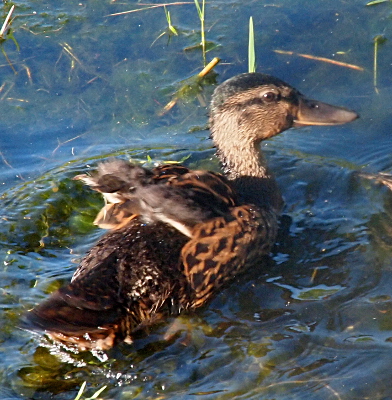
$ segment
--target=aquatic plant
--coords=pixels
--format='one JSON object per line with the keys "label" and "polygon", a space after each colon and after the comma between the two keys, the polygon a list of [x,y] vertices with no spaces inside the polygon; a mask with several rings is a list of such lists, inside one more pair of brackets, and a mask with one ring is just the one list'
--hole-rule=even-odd
{"label": "aquatic plant", "polygon": [[11,27],[13,21],[12,16],[13,12],[15,8],[15,5],[12,5],[12,6],[8,12],[3,24],[0,30],[0,48],[9,65],[15,74],[17,73],[12,63],[8,57],[3,47],[3,44],[9,39],[11,39],[15,44],[18,51],[19,51],[19,45],[14,36]]}
{"label": "aquatic plant", "polygon": [[252,15],[249,20],[249,33],[248,54],[248,72],[255,72],[256,70],[255,46],[254,31],[253,20]]}
{"label": "aquatic plant", "polygon": [[98,400],[98,396],[105,390],[107,386],[104,386],[98,390],[90,397],[86,398],[82,398],[82,395],[84,391],[86,386],[86,382],[83,382],[77,395],[74,400],[92,400],[96,399]]}
{"label": "aquatic plant", "polygon": [[198,0],[194,0],[198,14],[200,22],[201,32],[201,43],[204,66],[206,65],[206,48],[205,29],[205,0],[202,0],[202,4],[201,8]]}

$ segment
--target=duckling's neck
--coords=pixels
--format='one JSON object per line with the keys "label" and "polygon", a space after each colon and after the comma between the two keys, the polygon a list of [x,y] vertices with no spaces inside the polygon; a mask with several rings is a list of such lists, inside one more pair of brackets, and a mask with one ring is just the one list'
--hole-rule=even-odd
{"label": "duckling's neck", "polygon": [[[240,195],[243,202],[253,204],[264,207],[268,206],[273,208],[276,212],[280,212],[283,202],[281,195],[273,174],[269,171],[265,157],[260,148],[260,142],[241,134],[237,129],[230,132],[216,132],[212,125],[212,136],[217,150],[216,154],[220,160],[222,164],[224,172],[233,185],[235,189]],[[235,139],[239,139],[234,141],[232,132],[239,132]]]}
{"label": "duckling's neck", "polygon": [[235,180],[246,176],[264,179],[272,178],[268,168],[266,160],[259,146],[259,143],[246,143],[242,142],[240,143],[220,143],[216,145],[217,149],[216,153],[222,164],[224,172],[230,180]]}

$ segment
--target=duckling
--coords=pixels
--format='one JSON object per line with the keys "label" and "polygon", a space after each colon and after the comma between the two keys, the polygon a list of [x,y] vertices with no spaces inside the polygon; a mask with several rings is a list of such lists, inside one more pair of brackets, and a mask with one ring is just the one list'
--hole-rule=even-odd
{"label": "duckling", "polygon": [[205,304],[225,285],[259,260],[261,256],[269,254],[277,234],[278,218],[283,202],[275,180],[260,149],[260,143],[292,127],[307,125],[337,125],[355,120],[358,116],[354,111],[309,99],[280,79],[260,73],[244,73],[229,79],[217,87],[213,93],[210,110],[210,126],[211,136],[223,169],[223,174],[206,171],[193,171],[182,165],[165,165],[149,170],[122,160],[113,160],[99,164],[96,174],[74,177],[104,195],[106,203],[94,222],[99,226],[109,230],[86,255],[80,263],[69,284],[54,292],[49,298],[26,315],[24,326],[30,329],[42,331],[54,340],[81,350],[96,349],[106,350],[122,341],[132,343],[135,333],[171,315],[176,315],[185,310],[193,310]]}

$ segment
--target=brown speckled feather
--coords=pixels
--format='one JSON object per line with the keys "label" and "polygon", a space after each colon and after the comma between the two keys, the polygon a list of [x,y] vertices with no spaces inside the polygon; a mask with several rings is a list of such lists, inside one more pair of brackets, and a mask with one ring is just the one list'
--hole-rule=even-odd
{"label": "brown speckled feather", "polygon": [[275,239],[277,231],[277,223],[275,213],[252,206],[245,205],[232,208],[230,214],[224,217],[215,218],[205,223],[197,225],[193,231],[193,238],[186,243],[181,252],[181,256],[184,267],[184,273],[192,289],[192,307],[198,307],[208,301],[219,288],[238,274],[242,272],[262,255],[268,254]]}
{"label": "brown speckled feather", "polygon": [[[128,226],[108,233],[90,250],[82,260],[69,285],[63,287],[29,313],[26,327],[34,326],[47,332],[52,338],[64,342],[76,344],[81,349],[97,348],[104,349],[111,347],[114,343],[126,339],[132,332],[159,320],[163,315],[179,313],[181,288],[186,288],[186,281],[179,264],[179,253],[188,239],[176,230],[162,223],[145,224],[136,217]],[[182,290],[181,296],[187,296],[186,290]]]}

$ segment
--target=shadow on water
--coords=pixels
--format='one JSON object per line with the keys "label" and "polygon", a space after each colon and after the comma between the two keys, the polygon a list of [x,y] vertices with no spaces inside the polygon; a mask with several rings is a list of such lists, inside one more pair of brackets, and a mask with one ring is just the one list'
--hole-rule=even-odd
{"label": "shadow on water", "polygon": [[[193,3],[170,7],[171,21],[180,34],[168,40],[166,16],[162,7],[115,16],[108,15],[142,7],[138,2],[27,2],[17,5],[12,30],[22,49],[18,52],[10,40],[2,44],[17,73],[5,61],[1,67],[0,100],[3,111],[0,123],[1,197],[0,256],[2,260],[0,302],[0,339],[2,358],[0,370],[0,397],[7,399],[75,399],[82,382],[87,381],[86,398],[106,384],[100,399],[270,399],[391,399],[392,285],[392,193],[382,185],[361,176],[358,172],[391,171],[390,113],[386,105],[391,103],[390,53],[388,40],[379,48],[378,94],[374,91],[372,70],[373,40],[381,28],[388,39],[391,9],[389,2],[372,7],[333,0],[319,3],[281,1],[275,4],[255,2],[209,2],[207,6],[207,35],[211,48],[207,58],[219,56],[222,60],[212,81],[206,83],[197,96],[184,99],[163,116],[161,111],[184,82],[202,68],[199,23]],[[286,200],[280,235],[272,255],[238,279],[198,313],[180,317],[185,327],[168,340],[163,339],[173,319],[159,325],[130,345],[122,344],[108,352],[76,354],[48,342],[45,338],[17,328],[22,314],[70,279],[79,259],[102,233],[91,224],[101,205],[101,198],[71,179],[74,175],[93,169],[100,160],[115,155],[147,163],[172,160],[194,167],[218,170],[206,129],[206,105],[215,83],[247,69],[247,25],[250,14],[254,18],[259,71],[271,73],[290,82],[307,95],[356,109],[362,118],[348,127],[291,130],[263,145]],[[275,49],[322,56],[365,67],[364,73],[302,58],[278,54]]]}

